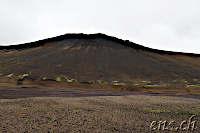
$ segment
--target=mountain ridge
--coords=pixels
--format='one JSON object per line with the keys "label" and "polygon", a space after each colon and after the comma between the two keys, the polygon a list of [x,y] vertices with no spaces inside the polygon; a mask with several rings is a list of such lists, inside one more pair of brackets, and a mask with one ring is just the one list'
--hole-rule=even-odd
{"label": "mountain ridge", "polygon": [[157,49],[146,47],[142,45],[132,42],[128,40],[119,39],[119,38],[113,36],[109,36],[105,34],[100,33],[92,34],[88,34],[78,33],[76,34],[66,34],[54,37],[44,39],[32,42],[28,42],[28,43],[14,45],[4,46],[0,46],[0,50],[13,50],[11,49],[19,50],[36,47],[42,46],[46,44],[47,43],[51,42],[60,41],[66,39],[86,39],[91,39],[100,38],[108,40],[119,43],[120,44],[133,48],[137,50],[143,50],[147,51],[161,54],[174,55],[181,55],[195,57],[200,57],[200,54],[191,53],[179,52],[169,51]]}

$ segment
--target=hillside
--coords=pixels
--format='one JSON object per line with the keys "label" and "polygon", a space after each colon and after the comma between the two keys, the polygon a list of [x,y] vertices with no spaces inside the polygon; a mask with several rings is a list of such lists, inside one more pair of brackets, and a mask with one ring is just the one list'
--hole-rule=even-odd
{"label": "hillside", "polygon": [[0,78],[6,77],[8,78],[21,79],[25,77],[27,80],[36,81],[44,80],[57,81],[63,81],[70,82],[75,81],[87,83],[108,83],[131,84],[136,86],[141,85],[147,85],[151,86],[156,85],[177,85],[192,86],[200,84],[200,55],[187,53],[182,53],[158,50],[149,48],[127,41],[126,41],[102,34],[94,34],[90,35],[84,34],[68,34],[25,44],[9,46],[0,46]]}

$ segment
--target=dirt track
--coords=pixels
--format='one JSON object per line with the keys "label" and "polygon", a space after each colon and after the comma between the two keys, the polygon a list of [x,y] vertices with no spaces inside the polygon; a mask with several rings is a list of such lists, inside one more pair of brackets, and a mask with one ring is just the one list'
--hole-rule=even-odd
{"label": "dirt track", "polygon": [[171,96],[180,97],[191,98],[200,99],[200,95],[196,95],[176,94],[169,94],[153,93],[137,92],[123,91],[105,90],[94,90],[76,89],[50,89],[42,88],[24,87],[20,88],[16,87],[0,87],[0,98],[14,98],[33,97],[81,97],[100,96],[115,96],[134,95],[142,95],[161,96]]}

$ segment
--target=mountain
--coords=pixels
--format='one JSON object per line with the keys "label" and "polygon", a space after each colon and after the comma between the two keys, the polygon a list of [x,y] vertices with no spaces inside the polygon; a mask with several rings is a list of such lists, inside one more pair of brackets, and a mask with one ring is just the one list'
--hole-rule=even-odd
{"label": "mountain", "polygon": [[200,81],[200,55],[198,54],[174,52],[152,49],[136,44],[132,42],[123,40],[102,34],[66,34],[64,35],[29,43],[10,46],[0,46],[0,78],[6,77],[8,78],[21,79],[25,77],[27,80],[36,81],[44,80],[49,81],[63,81],[70,82],[74,81],[86,83],[97,83],[130,84],[137,86],[138,85],[148,85],[150,86],[163,84],[164,85],[183,85],[188,86],[199,85]]}

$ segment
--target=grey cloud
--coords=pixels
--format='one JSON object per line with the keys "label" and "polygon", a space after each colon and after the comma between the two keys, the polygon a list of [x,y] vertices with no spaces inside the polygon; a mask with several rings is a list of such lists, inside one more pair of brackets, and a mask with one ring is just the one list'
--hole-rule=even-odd
{"label": "grey cloud", "polygon": [[2,0],[0,3],[0,45],[4,45],[17,44],[27,42],[34,41],[67,33],[103,33],[127,40],[128,39],[139,44],[154,48],[187,52],[200,53],[199,45],[200,39],[200,8],[199,10],[200,1],[194,0],[189,1],[187,0],[141,0],[103,0],[99,1],[95,0],[45,0],[20,0],[16,1],[8,0]]}

